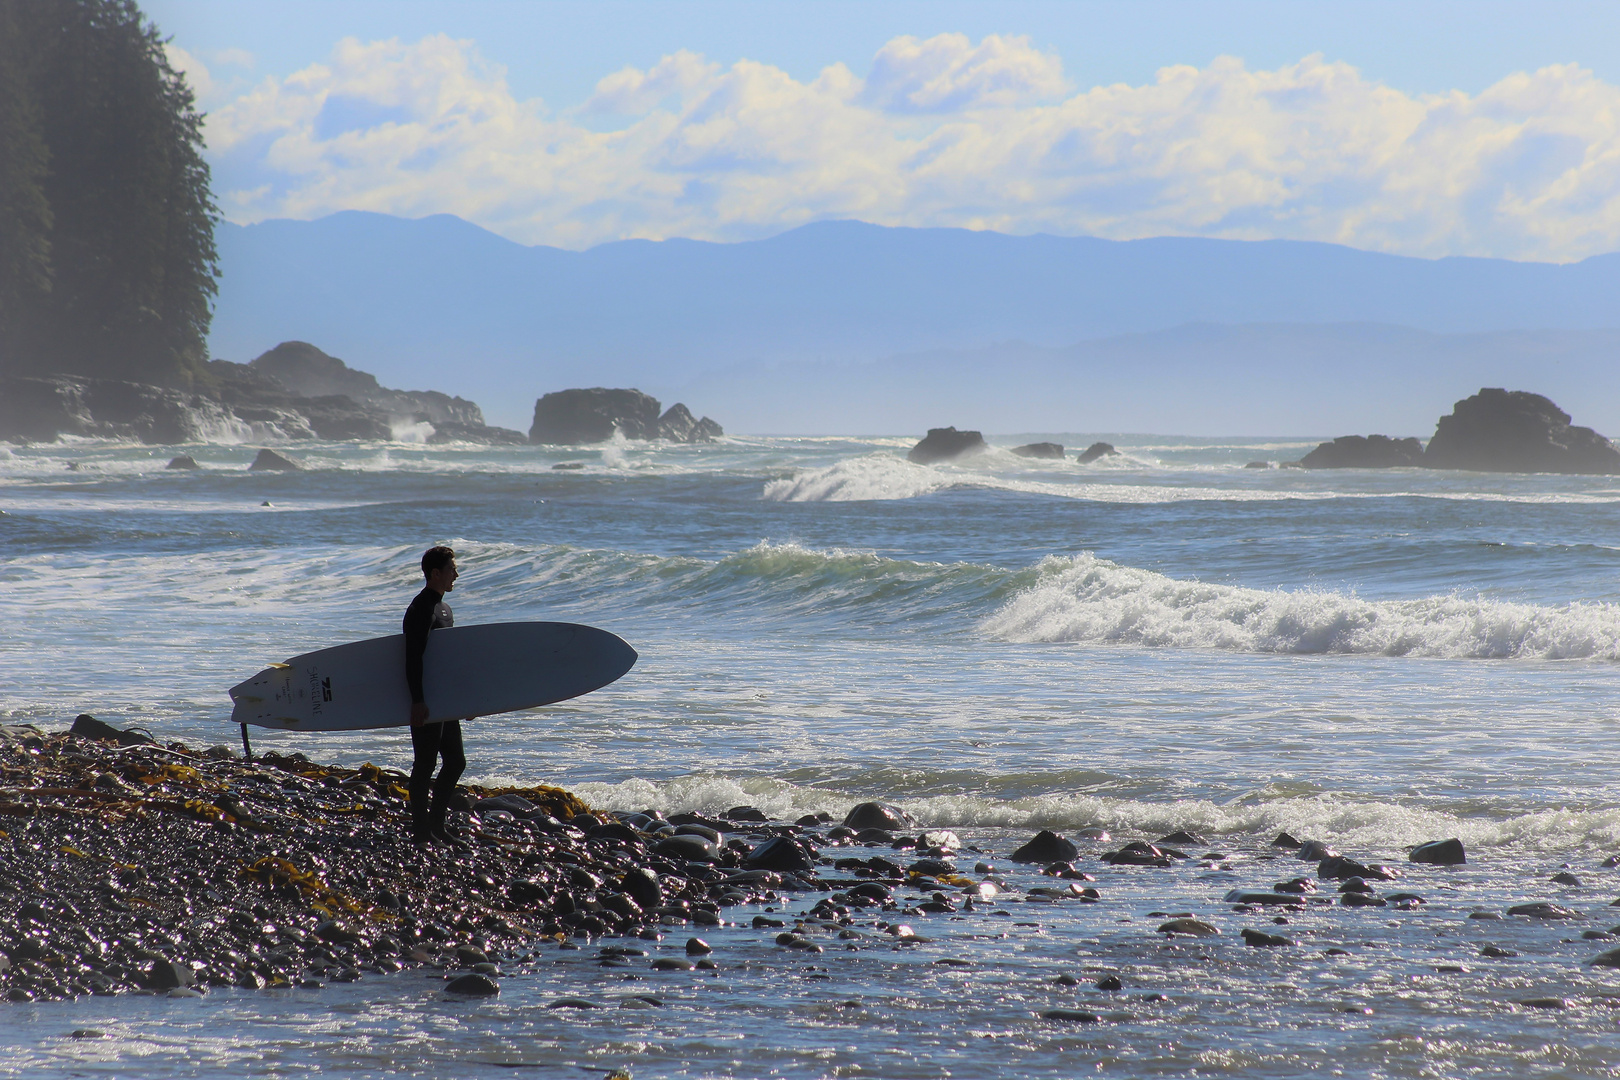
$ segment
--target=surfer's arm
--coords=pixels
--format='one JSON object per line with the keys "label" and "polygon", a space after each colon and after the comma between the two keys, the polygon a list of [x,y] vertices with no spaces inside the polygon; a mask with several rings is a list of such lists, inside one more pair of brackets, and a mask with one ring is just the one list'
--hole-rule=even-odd
{"label": "surfer's arm", "polygon": [[420,596],[407,610],[403,626],[405,641],[405,673],[413,707],[413,723],[416,706],[426,703],[423,685],[423,659],[433,619],[433,603],[422,603]]}

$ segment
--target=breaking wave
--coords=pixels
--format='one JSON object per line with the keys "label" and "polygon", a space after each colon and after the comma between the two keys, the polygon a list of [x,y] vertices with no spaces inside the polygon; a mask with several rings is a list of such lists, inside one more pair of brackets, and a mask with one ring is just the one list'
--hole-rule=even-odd
{"label": "breaking wave", "polygon": [[1021,642],[1081,642],[1281,654],[1361,654],[1455,658],[1620,659],[1620,606],[1604,602],[1545,606],[1449,595],[1406,600],[1366,600],[1341,592],[1267,590],[1180,580],[1083,554],[1071,557],[1047,557],[1035,568],[1039,580],[1018,593],[981,624],[987,633],[1003,640]]}
{"label": "breaking wave", "polygon": [[1280,482],[1257,483],[1254,470],[1237,469],[1245,482],[1216,484],[1209,470],[1187,470],[1175,475],[1156,463],[1124,455],[1082,466],[1074,462],[1043,462],[1017,458],[1004,451],[995,450],[950,464],[918,465],[885,451],[842,460],[827,466],[795,470],[790,476],[768,480],[762,487],[762,499],[779,502],[845,502],[914,499],[954,488],[972,488],[1114,504],[1163,504],[1198,501],[1219,502],[1254,502],[1424,498],[1466,502],[1553,503],[1611,505],[1620,500],[1620,492],[1610,488],[1569,491],[1486,491],[1435,486],[1428,489],[1356,490],[1331,477],[1311,476],[1311,487],[1296,487],[1300,473],[1290,472],[1287,487]]}
{"label": "breaking wave", "polygon": [[640,779],[570,785],[589,804],[603,809],[720,812],[737,805],[755,805],[778,819],[792,820],[804,814],[827,812],[840,819],[855,803],[877,796],[902,807],[923,827],[1068,831],[1100,827],[1116,834],[1115,840],[1158,837],[1182,829],[1211,840],[1268,840],[1281,831],[1385,858],[1404,859],[1404,848],[1443,836],[1458,836],[1467,847],[1541,850],[1610,849],[1620,843],[1620,807],[1536,808],[1479,805],[1430,806],[1334,793],[1284,794],[1266,791],[1230,804],[1203,799],[1141,799],[1059,791],[1008,799],[972,794],[911,795],[897,790],[859,794],[841,789],[798,785],[771,776],[735,777],[710,772],[663,780]]}

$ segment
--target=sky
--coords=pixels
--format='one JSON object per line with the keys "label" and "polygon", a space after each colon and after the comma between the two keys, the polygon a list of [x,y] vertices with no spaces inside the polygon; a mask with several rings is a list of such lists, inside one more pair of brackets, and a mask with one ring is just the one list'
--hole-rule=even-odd
{"label": "sky", "polygon": [[449,212],[519,242],[580,249],[621,238],[751,240],[822,219],[1128,239],[1163,235],[1316,240],[1426,258],[1463,255],[1564,262],[1620,250],[1620,4],[1559,2],[1096,2],[519,2],[515,0],[144,0],[203,107],[215,192],[226,219],[240,223],[362,209],[412,217]]}

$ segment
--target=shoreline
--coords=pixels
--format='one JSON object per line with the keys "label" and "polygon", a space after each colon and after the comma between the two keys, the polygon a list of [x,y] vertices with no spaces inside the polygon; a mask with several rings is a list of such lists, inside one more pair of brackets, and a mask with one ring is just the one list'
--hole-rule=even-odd
{"label": "shoreline", "polygon": [[[839,825],[823,813],[786,825],[749,806],[719,814],[595,813],[563,788],[459,786],[451,820],[462,841],[422,847],[408,838],[403,774],[366,763],[354,769],[271,752],[246,761],[226,747],[162,746],[81,716],[74,727],[109,737],[0,726],[0,853],[11,873],[0,882],[0,998],[19,1003],[140,992],[192,998],[213,988],[312,988],[410,969],[440,969],[449,995],[495,996],[505,974],[523,975],[541,961],[540,948],[597,945],[596,966],[619,969],[648,950],[603,939],[646,938],[652,971],[719,975],[707,941],[658,950],[664,934],[712,931],[728,949],[759,948],[806,961],[836,947],[852,953],[1005,939],[1020,928],[1068,924],[1085,954],[1116,972],[1130,961],[1140,977],[1189,946],[1207,961],[1205,942],[1291,955],[1286,967],[1309,970],[1366,952],[1374,964],[1448,976],[1468,973],[1465,961],[1530,966],[1561,985],[1549,994],[1502,993],[1509,1008],[1567,1011],[1581,999],[1612,1002],[1603,969],[1620,968],[1619,930],[1593,927],[1614,906],[1589,894],[1604,885],[1560,871],[1547,882],[1564,903],[1533,898],[1547,886],[1462,872],[1465,855],[1458,840],[1422,845],[1399,865],[1359,862],[1314,839],[1225,838],[1221,852],[1193,833],[1124,842],[1101,829],[991,841],[995,853],[881,803],[859,803]],[[1094,1024],[1124,1013],[1067,1007],[1035,1011],[1043,1022]],[[952,949],[932,964],[979,966]],[[1090,984],[1107,995],[1122,985],[1111,973]],[[727,920],[726,907],[759,910],[748,922]],[[1051,986],[1083,990],[1087,984],[1064,972]],[[1581,930],[1549,951],[1546,935]],[[1449,940],[1436,954],[1428,933]],[[1141,1000],[1170,1007],[1162,992]]]}
{"label": "shoreline", "polygon": [[[463,969],[485,978],[465,984],[466,993],[495,993],[500,960],[547,941],[642,933],[663,924],[720,925],[719,906],[771,897],[780,877],[768,870],[743,871],[747,841],[713,844],[698,830],[659,839],[607,815],[593,815],[578,798],[560,788],[459,786],[452,821],[464,839],[453,845],[418,845],[409,839],[404,774],[367,764],[351,769],[270,752],[246,761],[222,746],[199,752],[180,743],[146,742],[81,716],[115,736],[104,740],[22,726],[0,729],[0,850],[9,849],[0,910],[0,996],[16,1002],[142,991],[188,996],[215,987],[311,986],[421,965]],[[702,870],[678,857],[683,851],[710,859]],[[750,825],[779,835],[794,828],[766,824]]]}

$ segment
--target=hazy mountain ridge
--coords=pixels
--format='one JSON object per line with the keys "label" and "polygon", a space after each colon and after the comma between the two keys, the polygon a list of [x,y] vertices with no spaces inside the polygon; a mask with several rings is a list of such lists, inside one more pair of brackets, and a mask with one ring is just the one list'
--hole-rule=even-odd
{"label": "hazy mountain ridge", "polygon": [[[749,244],[625,241],[578,252],[516,244],[449,215],[410,221],[353,211],[311,222],[283,221],[219,228],[224,277],[211,343],[216,356],[245,359],[288,337],[315,341],[395,385],[432,385],[485,403],[496,423],[521,424],[494,404],[578,385],[638,385],[660,396],[703,398],[726,427],[738,430],[892,430],[955,421],[992,430],[1334,431],[1335,417],[1363,397],[1376,411],[1344,428],[1401,427],[1400,399],[1415,393],[1406,427],[1418,432],[1445,405],[1491,382],[1552,365],[1574,377],[1560,385],[1526,383],[1521,387],[1596,405],[1620,399],[1601,361],[1615,353],[1613,298],[1620,287],[1620,254],[1561,265],[1474,259],[1421,260],[1316,243],[1165,238],[1127,242],[824,222]],[[1097,409],[1071,409],[1061,424],[1053,379]],[[1318,367],[1334,390],[1292,386]],[[1398,380],[1358,395],[1358,378]],[[940,413],[992,406],[993,417]],[[1224,409],[1238,427],[1210,421]],[[1026,421],[1011,422],[1029,393]]]}

